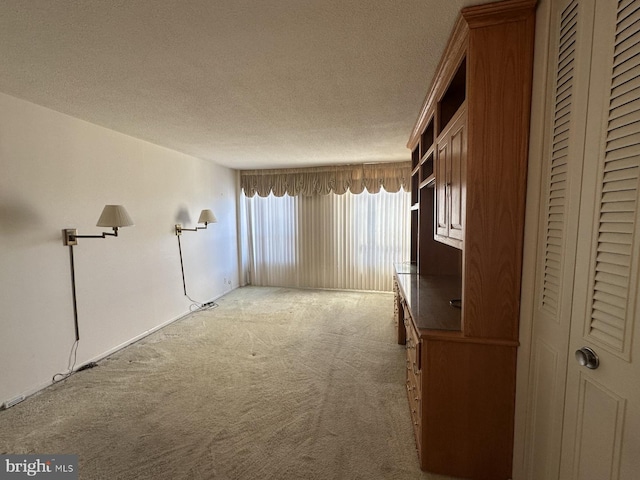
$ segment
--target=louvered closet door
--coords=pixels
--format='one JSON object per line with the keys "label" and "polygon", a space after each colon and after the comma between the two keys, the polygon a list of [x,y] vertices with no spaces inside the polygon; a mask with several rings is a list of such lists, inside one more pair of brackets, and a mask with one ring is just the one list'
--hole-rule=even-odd
{"label": "louvered closet door", "polygon": [[568,362],[560,478],[595,480],[621,479],[634,480],[640,478],[640,330],[637,305],[640,234],[638,206],[640,159],[640,0],[597,0],[588,108],[578,244],[569,350],[570,355],[585,346],[596,352],[601,363],[597,369],[586,368],[570,357]]}
{"label": "louvered closet door", "polygon": [[590,26],[593,22],[593,6],[577,0],[554,0],[551,4],[549,50],[547,54],[547,90],[543,152],[543,166],[540,197],[542,202],[538,227],[536,284],[528,391],[526,410],[523,467],[516,479],[545,480],[558,479],[561,447],[572,299],[584,147],[592,33]]}

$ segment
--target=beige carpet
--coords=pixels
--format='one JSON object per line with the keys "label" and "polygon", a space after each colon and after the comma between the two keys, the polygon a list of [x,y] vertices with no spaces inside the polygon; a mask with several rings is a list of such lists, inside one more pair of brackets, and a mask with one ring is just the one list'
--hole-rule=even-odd
{"label": "beige carpet", "polygon": [[394,342],[392,294],[381,293],[337,292],[254,287],[237,289],[219,300],[219,308],[193,314],[100,362],[98,367],[78,373],[0,414],[0,453],[79,454],[81,480],[120,479],[444,479],[419,471],[404,386],[404,350]]}

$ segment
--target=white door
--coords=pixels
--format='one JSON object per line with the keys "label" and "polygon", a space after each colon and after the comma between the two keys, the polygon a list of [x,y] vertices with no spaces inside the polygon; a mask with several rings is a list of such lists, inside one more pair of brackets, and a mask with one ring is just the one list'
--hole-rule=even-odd
{"label": "white door", "polygon": [[548,86],[544,120],[545,130],[540,158],[531,158],[529,162],[542,161],[540,214],[537,229],[536,273],[532,328],[531,355],[526,412],[523,463],[519,478],[542,480],[557,479],[559,473],[571,313],[577,240],[587,107],[585,99],[588,95],[593,15],[593,5],[576,0],[555,0],[549,5],[540,5],[538,9],[550,8],[549,46],[546,82]]}
{"label": "white door", "polygon": [[[640,0],[597,0],[595,14],[580,214],[569,352],[560,478],[585,480],[640,479],[640,367],[638,335],[637,309],[640,226],[637,215],[640,162]],[[585,361],[590,349],[599,357],[599,367],[594,369],[579,365],[573,353],[586,347],[578,357]]]}
{"label": "white door", "polygon": [[[552,0],[547,79],[548,86],[544,145],[540,219],[538,227],[536,287],[533,313],[524,438],[523,466],[515,478],[538,480],[571,480],[640,479],[640,359],[633,362],[639,328],[633,329],[636,319],[635,300],[638,294],[638,224],[636,217],[638,171],[640,160],[640,0]],[[599,356],[600,365],[596,370],[579,365],[574,354],[587,346]]]}

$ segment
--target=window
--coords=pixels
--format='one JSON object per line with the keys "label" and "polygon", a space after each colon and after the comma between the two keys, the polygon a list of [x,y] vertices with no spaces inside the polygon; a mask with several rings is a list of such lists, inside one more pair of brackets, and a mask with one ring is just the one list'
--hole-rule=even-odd
{"label": "window", "polygon": [[410,194],[401,189],[393,194],[381,188],[378,193],[363,192],[355,195],[349,191],[343,194],[282,196],[254,197],[241,196],[245,226],[243,236],[245,260],[249,283],[254,285],[392,291],[393,262],[409,261],[409,218]]}

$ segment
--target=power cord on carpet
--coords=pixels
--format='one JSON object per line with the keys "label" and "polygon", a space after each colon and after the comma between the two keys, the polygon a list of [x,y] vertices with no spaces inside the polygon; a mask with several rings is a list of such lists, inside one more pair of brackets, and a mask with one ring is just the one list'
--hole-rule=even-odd
{"label": "power cord on carpet", "polygon": [[185,293],[185,295],[192,303],[190,306],[190,311],[195,312],[214,309],[219,305],[212,301],[203,303],[193,300],[189,295]]}
{"label": "power cord on carpet", "polygon": [[90,362],[82,366],[75,370],[75,366],[77,361],[77,351],[79,343],[79,339],[76,339],[71,349],[69,357],[69,367],[67,373],[59,373],[55,374],[52,378],[52,383],[56,383],[65,379],[76,373],[87,369],[96,367],[98,363]]}

